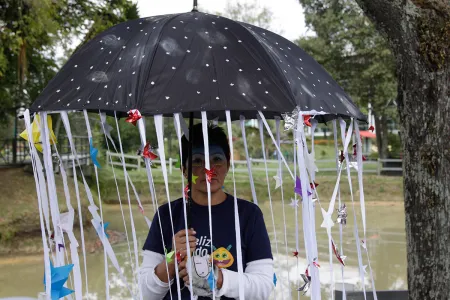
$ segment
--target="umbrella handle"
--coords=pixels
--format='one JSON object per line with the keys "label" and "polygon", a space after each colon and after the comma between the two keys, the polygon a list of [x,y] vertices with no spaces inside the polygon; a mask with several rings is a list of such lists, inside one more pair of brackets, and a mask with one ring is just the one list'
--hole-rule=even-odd
{"label": "umbrella handle", "polygon": [[[192,160],[193,138],[193,123],[194,113],[192,112],[190,113],[189,126],[189,130],[188,159],[188,188],[187,211],[187,220],[188,228],[191,228],[191,215],[192,193]],[[195,0],[194,1],[194,6],[197,1]]]}

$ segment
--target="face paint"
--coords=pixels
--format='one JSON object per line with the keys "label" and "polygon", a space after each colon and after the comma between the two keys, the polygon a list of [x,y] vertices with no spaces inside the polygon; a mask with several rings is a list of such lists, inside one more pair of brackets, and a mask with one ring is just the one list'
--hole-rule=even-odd
{"label": "face paint", "polygon": [[[222,148],[218,146],[214,145],[211,145],[209,149],[210,153],[209,154],[210,163],[211,167],[213,167],[217,168],[223,166],[227,164],[227,159],[225,154]],[[192,164],[193,168],[205,168],[205,160],[204,149],[203,147],[195,148],[193,150],[192,160]]]}

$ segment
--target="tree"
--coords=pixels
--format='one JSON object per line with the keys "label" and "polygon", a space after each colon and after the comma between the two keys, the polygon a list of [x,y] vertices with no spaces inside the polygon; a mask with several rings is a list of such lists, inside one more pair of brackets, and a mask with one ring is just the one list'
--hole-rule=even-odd
{"label": "tree", "polygon": [[375,24],[378,30],[384,34],[395,56],[398,84],[397,106],[399,114],[404,154],[403,161],[406,226],[409,299],[448,299],[450,292],[450,221],[450,139],[448,135],[450,128],[450,4],[447,0],[356,0],[366,14]]}
{"label": "tree", "polygon": [[67,47],[74,38],[82,38],[85,34],[87,39],[107,27],[129,19],[138,17],[136,5],[129,0],[96,1],[92,0],[43,0],[37,1],[15,0],[0,0],[0,127],[9,127],[12,119],[14,122],[14,130],[8,129],[9,132],[13,131],[13,153],[15,154],[17,130],[17,116],[20,110],[30,105],[45,87],[50,79],[54,77],[59,67],[55,57],[56,47],[62,45],[67,51],[67,57],[71,50]]}
{"label": "tree", "polygon": [[389,105],[396,96],[396,82],[394,58],[385,40],[377,31],[374,26],[363,13],[354,0],[299,0],[305,11],[305,23],[315,31],[316,36],[301,38],[297,42],[301,47],[315,58],[351,96],[361,107],[366,107],[370,104],[374,110],[379,157],[385,159],[388,155],[388,132],[387,123],[389,119],[396,119],[397,115],[394,109]]}
{"label": "tree", "polygon": [[273,17],[273,13],[266,7],[260,7],[257,1],[255,0],[253,2],[235,3],[227,2],[225,9],[223,13],[217,11],[215,14],[229,18],[233,20],[247,23],[275,32],[277,32],[271,29],[271,24]]}

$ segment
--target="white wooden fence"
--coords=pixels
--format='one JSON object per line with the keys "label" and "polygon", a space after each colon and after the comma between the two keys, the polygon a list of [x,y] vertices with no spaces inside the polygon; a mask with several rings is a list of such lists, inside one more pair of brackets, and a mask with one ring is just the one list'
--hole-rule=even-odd
{"label": "white wooden fence", "polygon": [[[402,167],[384,167],[384,163],[401,163],[402,159],[380,159],[376,160],[370,160],[364,161],[363,173],[370,173],[379,175],[383,172],[402,172]],[[142,156],[134,155],[124,154],[125,160],[125,164],[127,168],[134,168],[138,170],[145,167]],[[321,167],[321,165],[332,165],[336,162],[333,158],[326,160],[316,160],[316,164],[318,167],[320,172],[336,172],[336,167]],[[107,155],[106,160],[109,165],[111,163],[109,158],[111,157],[112,165],[122,167],[122,163],[120,161],[121,154],[111,152],[107,150],[106,155]],[[264,171],[264,159],[258,159],[250,158],[253,171]],[[248,172],[246,160],[235,160],[236,170],[234,171],[243,173]],[[277,172],[278,160],[267,160],[268,168],[268,172]],[[177,159],[170,158],[166,161],[169,174],[172,174],[174,165]],[[159,165],[161,164],[161,160],[153,160],[153,164]],[[131,164],[130,160],[135,162]]]}

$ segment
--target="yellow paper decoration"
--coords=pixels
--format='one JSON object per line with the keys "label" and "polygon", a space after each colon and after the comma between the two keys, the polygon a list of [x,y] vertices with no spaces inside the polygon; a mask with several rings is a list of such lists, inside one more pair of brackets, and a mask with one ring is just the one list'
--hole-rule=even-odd
{"label": "yellow paper decoration", "polygon": [[[42,153],[43,151],[41,138],[40,125],[40,117],[39,115],[35,115],[32,125],[32,129],[33,139],[36,149]],[[52,145],[56,143],[56,137],[53,131],[52,126],[52,121],[51,116],[47,116],[47,123],[49,131],[50,137],[50,144]],[[28,131],[24,130],[19,136],[28,141]]]}

